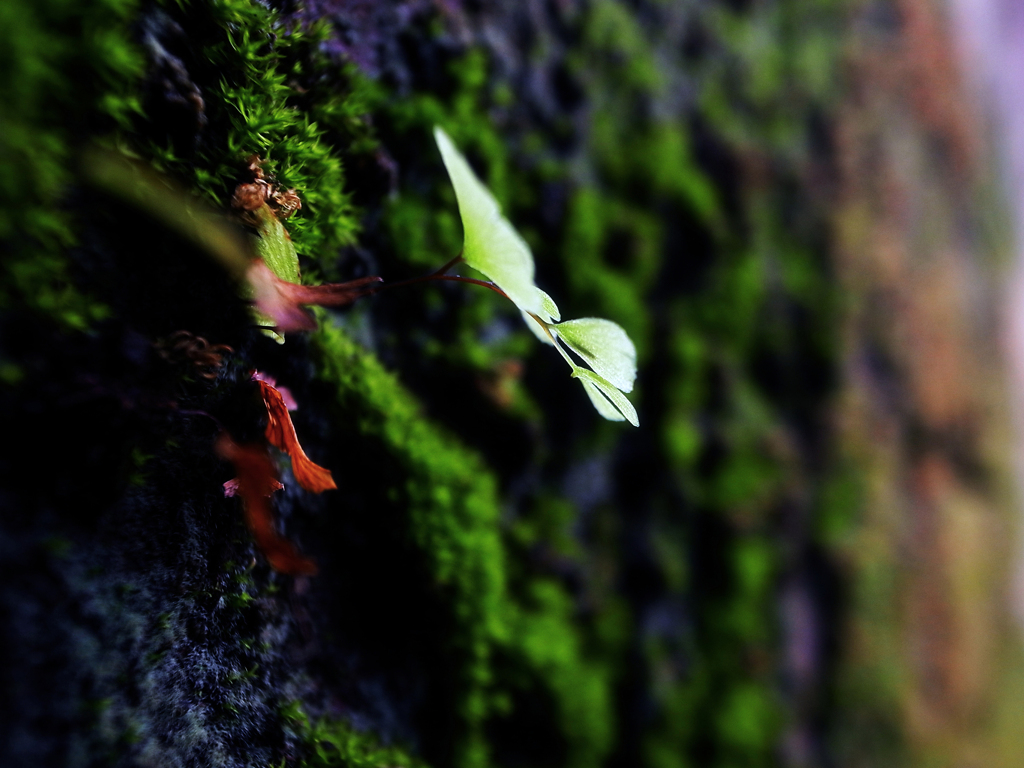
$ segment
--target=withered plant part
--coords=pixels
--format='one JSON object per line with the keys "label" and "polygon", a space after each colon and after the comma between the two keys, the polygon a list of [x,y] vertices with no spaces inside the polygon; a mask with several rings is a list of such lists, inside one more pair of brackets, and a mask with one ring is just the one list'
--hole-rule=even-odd
{"label": "withered plant part", "polygon": [[[258,546],[274,570],[291,575],[313,575],[317,568],[311,561],[301,556],[293,544],[276,533],[270,498],[275,491],[283,488],[265,444],[240,446],[233,442],[226,432],[222,431],[215,445],[216,454],[234,464],[236,477],[224,484],[225,497],[238,496],[242,499],[248,525]],[[297,483],[306,490],[317,493],[337,488],[329,470],[314,463],[301,448],[289,413],[288,400],[273,384],[273,380],[253,371],[253,380],[257,382],[268,413],[268,422],[265,432],[267,442],[291,456],[293,473]]]}
{"label": "withered plant part", "polygon": [[263,379],[256,378],[268,413],[268,422],[265,433],[268,442],[291,457],[293,474],[298,484],[306,490],[316,493],[337,488],[330,471],[314,463],[305,453],[300,444],[284,397],[276,388]]}
{"label": "withered plant part", "polygon": [[255,180],[262,180],[266,177],[262,167],[264,160],[254,153],[248,156],[246,160],[247,165],[247,169],[252,175]]}
{"label": "withered plant part", "polygon": [[375,284],[381,282],[381,278],[373,276],[345,283],[306,286],[301,284],[298,256],[287,231],[270,206],[264,203],[248,215],[255,224],[259,236],[256,243],[256,250],[260,258],[253,262],[247,272],[247,280],[252,288],[256,306],[256,322],[265,328],[268,335],[283,344],[283,333],[295,330],[310,330],[316,327],[316,321],[303,309],[301,305],[314,305],[334,307],[346,306],[361,297],[373,293]]}
{"label": "withered plant part", "polygon": [[267,180],[263,166],[264,160],[256,155],[251,155],[247,160],[247,170],[252,176],[252,182],[239,184],[234,191],[231,206],[242,214],[247,223],[257,227],[257,222],[249,215],[266,203],[279,219],[285,219],[301,208],[301,201],[295,188],[284,190]]}
{"label": "withered plant part", "polygon": [[162,358],[174,366],[192,367],[203,378],[210,380],[216,379],[223,364],[223,355],[234,352],[233,348],[224,344],[211,345],[205,338],[196,336],[185,330],[180,330],[167,337],[157,340],[154,345]]}
{"label": "withered plant part", "polygon": [[[231,498],[237,496],[239,492],[239,481],[237,477],[224,482],[223,485],[225,498]],[[284,490],[284,485],[279,480],[275,480],[273,484],[273,491]]]}
{"label": "withered plant part", "polygon": [[301,305],[315,305],[327,307],[347,306],[362,297],[373,294],[382,279],[375,276],[344,283],[307,286],[282,280],[261,259],[253,262],[246,276],[254,291],[256,306],[260,313],[272,320],[276,332],[312,330],[317,327],[316,321]]}
{"label": "withered plant part", "polygon": [[301,554],[292,542],[277,533],[270,498],[280,486],[274,465],[264,445],[237,445],[226,432],[222,432],[215,443],[216,454],[231,463],[236,473],[234,484],[235,492],[241,498],[247,524],[257,545],[273,569],[284,574],[295,576],[311,576],[317,573],[316,563]]}
{"label": "withered plant part", "polygon": [[[232,208],[245,214],[251,213],[266,203],[270,196],[270,187],[265,181],[259,180],[251,183],[241,184],[236,187],[231,202]],[[246,220],[250,221],[249,217],[245,216]]]}

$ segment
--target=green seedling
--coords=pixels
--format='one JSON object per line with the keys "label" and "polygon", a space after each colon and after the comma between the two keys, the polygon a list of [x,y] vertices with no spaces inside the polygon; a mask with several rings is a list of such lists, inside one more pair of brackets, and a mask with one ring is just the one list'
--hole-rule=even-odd
{"label": "green seedling", "polygon": [[[596,317],[560,322],[560,313],[554,301],[534,284],[534,260],[528,245],[503,215],[497,202],[444,131],[436,126],[434,135],[455,191],[464,231],[464,244],[462,254],[428,279],[460,279],[467,282],[483,282],[443,274],[460,260],[485,275],[491,282],[485,284],[511,300],[521,311],[528,326],[542,341],[555,347],[570,366],[573,378],[579,379],[599,414],[610,421],[627,421],[639,427],[636,411],[623,393],[631,391],[636,377],[636,350],[625,331],[614,322]],[[578,356],[589,368],[578,365],[565,347]]]}

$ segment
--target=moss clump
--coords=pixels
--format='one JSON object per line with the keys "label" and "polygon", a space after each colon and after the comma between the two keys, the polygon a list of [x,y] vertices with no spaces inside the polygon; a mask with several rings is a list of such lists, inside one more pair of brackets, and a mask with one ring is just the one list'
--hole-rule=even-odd
{"label": "moss clump", "polygon": [[373,148],[363,119],[366,109],[359,76],[328,61],[318,50],[326,30],[285,23],[277,11],[247,0],[219,2],[165,2],[145,9],[139,22],[137,3],[120,0],[81,3],[4,3],[0,95],[0,161],[6,171],[0,185],[0,237],[7,250],[0,299],[4,307],[23,304],[79,329],[109,312],[74,289],[65,253],[76,240],[75,225],[59,202],[78,177],[77,155],[88,142],[100,139],[139,155],[157,169],[172,175],[225,208],[251,154],[265,158],[268,173],[280,187],[301,189],[304,208],[289,224],[298,250],[310,269],[333,272],[339,247],[353,242],[359,221],[344,189],[341,150],[358,153]]}
{"label": "moss clump", "polygon": [[[617,2],[596,2],[582,20],[582,42],[570,56],[593,110],[588,143],[594,171],[574,194],[562,242],[567,283],[589,311],[614,318],[630,330],[648,367],[640,372],[642,404],[659,415],[659,451],[675,481],[653,490],[636,483],[633,492],[651,500],[651,535],[664,588],[644,597],[657,605],[690,605],[691,630],[650,632],[639,644],[646,672],[659,681],[651,689],[655,716],[642,735],[642,748],[622,759],[660,766],[771,765],[787,704],[775,685],[778,632],[773,592],[788,563],[781,551],[780,513],[795,503],[792,490],[807,480],[799,446],[827,388],[835,336],[833,303],[822,250],[821,213],[809,199],[793,204],[800,164],[812,161],[814,124],[828,97],[820,76],[807,77],[806,62],[817,60],[821,74],[832,66],[822,42],[835,32],[836,6],[794,2],[736,10],[718,4],[700,13],[664,6],[633,15]],[[691,103],[681,106],[673,94],[693,92]],[[688,29],[682,45],[667,29]],[[794,36],[798,17],[807,35]],[[772,171],[754,176],[759,163]]]}
{"label": "moss clump", "polygon": [[458,659],[454,662],[458,670],[456,704],[462,732],[458,740],[456,764],[470,766],[486,764],[486,751],[482,728],[489,711],[489,692],[493,683],[491,660],[494,644],[508,633],[501,609],[505,596],[504,553],[498,528],[499,510],[494,479],[479,460],[426,420],[421,408],[381,364],[338,329],[325,327],[313,337],[319,377],[332,389],[338,404],[337,418],[353,421],[355,429],[368,441],[380,441],[384,450],[398,462],[403,484],[391,489],[392,502],[405,511],[403,522],[436,587],[444,592],[455,631],[450,639]]}
{"label": "moss clump", "polygon": [[[449,62],[444,88],[405,95],[377,109],[382,141],[417,169],[400,196],[386,207],[387,252],[424,268],[438,265],[455,253],[461,239],[454,202],[445,186],[425,180],[424,166],[442,176],[428,139],[431,125],[443,125],[468,154],[534,248],[543,287],[566,287],[573,313],[607,316],[627,327],[649,369],[640,378],[641,403],[663,417],[657,446],[674,481],[651,488],[625,481],[650,519],[657,545],[657,569],[671,586],[655,599],[692,606],[692,629],[636,640],[644,671],[660,681],[652,690],[655,718],[643,729],[642,746],[620,745],[618,759],[656,764],[765,764],[771,760],[786,705],[776,692],[771,662],[739,664],[736,659],[774,659],[778,643],[772,593],[783,567],[776,519],[801,471],[795,432],[820,400],[831,310],[813,223],[778,227],[791,182],[782,171],[765,189],[749,190],[742,181],[735,155],[758,151],[787,163],[800,155],[819,92],[797,87],[807,100],[787,116],[789,134],[746,118],[752,99],[766,113],[781,95],[776,83],[755,93],[733,88],[735,72],[694,66],[656,24],[660,14],[686,13],[665,8],[635,15],[617,2],[598,2],[577,18],[579,39],[567,59],[588,104],[589,130],[571,161],[544,156],[552,136],[498,131],[493,117],[509,100],[479,52]],[[620,603],[606,600],[591,623],[575,618],[558,583],[521,564],[527,549],[508,559],[515,603],[542,611],[538,617],[510,615],[515,639],[499,653],[512,713],[535,706],[559,722],[556,756],[530,756],[529,760],[571,761],[570,753],[595,762],[616,748],[610,690],[628,697],[633,686],[623,671],[624,647],[597,643],[603,625],[624,619]],[[453,336],[424,345],[451,366],[485,370],[515,347],[480,338],[503,312],[491,296],[466,294],[458,311],[431,304]],[[687,18],[732,67],[749,63],[747,34],[762,18],[715,9],[703,19]],[[552,181],[569,190],[565,216],[554,226],[539,223],[537,189]],[[566,529],[550,505],[538,505],[530,524],[543,531],[530,546],[549,546],[551,531]],[[549,620],[548,640],[568,650],[565,661],[525,640]],[[609,445],[577,436],[566,449],[580,456]],[[611,546],[571,557],[577,566],[598,555],[617,561],[623,554]],[[803,384],[788,391],[772,378],[779,369],[790,378],[812,372]],[[699,163],[693,136],[700,131],[706,146],[710,124],[713,145]],[[592,720],[577,714],[578,735],[560,714],[584,706]],[[784,37],[795,4],[771,21]],[[698,90],[691,105],[673,104],[674,93]],[[590,687],[570,682],[581,669],[600,683]],[[590,738],[591,753],[566,746]],[[561,416],[549,410],[541,417],[550,428]],[[793,76],[781,62],[780,83]],[[725,104],[703,94],[724,94]]]}
{"label": "moss clump", "polygon": [[304,754],[297,764],[303,768],[378,768],[383,765],[395,768],[425,768],[425,764],[398,747],[381,745],[373,735],[358,731],[345,721],[324,719],[311,722],[299,701],[291,701],[282,707],[281,718],[302,747]]}
{"label": "moss clump", "polygon": [[313,337],[319,375],[337,399],[335,418],[347,422],[365,445],[377,444],[399,467],[402,484],[387,491],[388,502],[402,510],[400,518],[450,618],[452,629],[447,643],[458,671],[457,709],[461,735],[455,749],[454,764],[462,766],[488,765],[487,732],[502,725],[512,702],[529,703],[519,698],[525,687],[538,686],[552,705],[566,764],[579,767],[596,764],[610,749],[612,737],[609,671],[587,645],[574,620],[574,602],[557,581],[530,577],[510,591],[508,581],[509,545],[502,529],[495,480],[479,458],[425,418],[421,406],[375,358],[336,328],[325,327]]}
{"label": "moss clump", "polygon": [[328,60],[319,50],[327,31],[323,25],[304,27],[295,21],[285,21],[276,9],[246,0],[162,2],[163,11],[149,15],[146,40],[150,50],[158,49],[164,57],[176,56],[177,28],[188,30],[190,54],[184,48],[178,57],[203,99],[201,114],[177,114],[169,126],[137,125],[125,139],[157,169],[175,175],[219,206],[227,207],[236,184],[247,180],[243,172],[248,156],[259,155],[269,178],[280,187],[298,189],[304,207],[289,220],[289,230],[305,266],[330,273],[335,269],[339,248],[354,242],[359,220],[346,191],[341,152],[365,152],[374,146],[364,120],[363,80],[352,67],[344,68]]}

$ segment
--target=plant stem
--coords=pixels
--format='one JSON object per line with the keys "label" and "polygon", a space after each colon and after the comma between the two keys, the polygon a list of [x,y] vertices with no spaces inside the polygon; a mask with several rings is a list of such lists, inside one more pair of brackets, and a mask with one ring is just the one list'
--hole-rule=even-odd
{"label": "plant stem", "polygon": [[460,282],[483,286],[497,293],[507,299],[507,294],[492,282],[454,275],[434,274],[421,279],[424,281],[433,280],[443,281]]}
{"label": "plant stem", "polygon": [[507,294],[492,282],[454,275],[447,275],[447,271],[463,260],[461,253],[433,273],[423,276],[383,285],[372,292],[376,294],[388,289],[432,281],[441,281],[460,282],[483,286],[507,298]]}
{"label": "plant stem", "polygon": [[442,275],[446,273],[454,266],[458,263],[464,260],[461,250],[460,253],[432,274],[435,275]]}

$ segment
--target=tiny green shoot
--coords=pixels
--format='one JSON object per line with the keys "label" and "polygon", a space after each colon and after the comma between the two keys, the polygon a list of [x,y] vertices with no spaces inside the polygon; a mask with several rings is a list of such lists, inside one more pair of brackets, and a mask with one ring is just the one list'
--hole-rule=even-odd
{"label": "tiny green shoot", "polygon": [[[579,379],[599,414],[610,421],[627,421],[639,427],[637,412],[623,393],[631,391],[636,377],[636,350],[625,331],[613,321],[597,318],[584,318],[562,322],[558,307],[551,298],[534,284],[534,261],[529,247],[507,219],[503,217],[497,202],[444,131],[435,126],[434,136],[454,188],[464,231],[464,244],[461,256],[430,277],[434,279],[458,279],[472,283],[468,278],[445,277],[443,273],[459,259],[483,274],[520,309],[528,326],[542,341],[555,347],[570,366],[573,378]],[[576,354],[590,369],[578,365],[564,347]]]}

